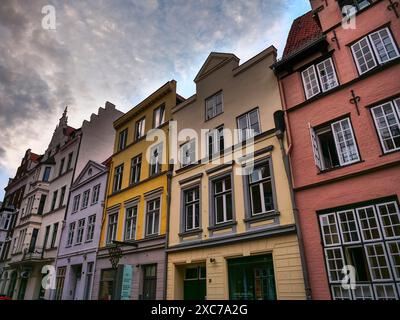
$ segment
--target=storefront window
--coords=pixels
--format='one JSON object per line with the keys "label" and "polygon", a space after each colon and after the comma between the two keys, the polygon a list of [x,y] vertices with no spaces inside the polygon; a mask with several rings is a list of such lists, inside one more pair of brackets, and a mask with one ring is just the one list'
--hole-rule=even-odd
{"label": "storefront window", "polygon": [[101,271],[100,287],[99,294],[99,300],[111,300],[115,299],[114,295],[114,291],[116,274],[116,270],[112,269],[105,269]]}
{"label": "storefront window", "polygon": [[257,256],[246,258],[241,258],[228,260],[229,286],[230,299],[235,300],[272,300],[276,299],[275,283],[274,276],[273,264],[271,255],[265,255],[261,256]]}

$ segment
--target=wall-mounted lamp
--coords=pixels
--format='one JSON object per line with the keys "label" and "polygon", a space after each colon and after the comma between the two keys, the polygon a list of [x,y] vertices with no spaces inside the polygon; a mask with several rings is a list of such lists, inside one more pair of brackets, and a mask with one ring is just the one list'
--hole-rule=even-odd
{"label": "wall-mounted lamp", "polygon": [[216,259],[214,258],[210,258],[210,263],[215,263],[216,261]]}

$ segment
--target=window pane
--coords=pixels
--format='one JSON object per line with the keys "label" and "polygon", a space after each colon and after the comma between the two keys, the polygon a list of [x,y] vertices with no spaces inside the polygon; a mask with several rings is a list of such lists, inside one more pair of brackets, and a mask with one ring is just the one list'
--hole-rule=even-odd
{"label": "window pane", "polygon": [[394,241],[392,242],[388,242],[387,245],[388,250],[388,254],[392,263],[395,273],[395,276],[397,280],[400,280],[400,241]]}
{"label": "window pane", "polygon": [[380,229],[378,223],[377,216],[376,218],[375,210],[373,206],[362,208],[357,209],[357,213],[360,224],[361,229],[361,233],[364,241],[379,240],[381,239]]}
{"label": "window pane", "polygon": [[392,40],[389,32],[388,28],[384,28],[369,35],[370,40],[373,44],[376,54],[380,63],[383,63],[399,56],[396,46]]}
{"label": "window pane", "polygon": [[252,208],[252,212],[253,214],[257,214],[262,212],[261,197],[260,187],[257,183],[257,185],[251,186],[251,192]]}
{"label": "window pane", "polygon": [[306,97],[308,99],[312,97],[320,92],[319,84],[317,79],[314,65],[313,65],[308,68],[302,72],[303,83],[305,91]]}
{"label": "window pane", "polygon": [[216,221],[217,223],[222,222],[224,221],[223,206],[223,196],[217,196],[215,200],[216,204]]}
{"label": "window pane", "polygon": [[357,63],[357,66],[360,74],[364,73],[369,70],[376,66],[376,62],[374,56],[373,56],[371,48],[366,37],[356,43],[351,47],[353,52],[353,55]]}
{"label": "window pane", "polygon": [[322,89],[324,92],[337,86],[339,84],[338,83],[333,65],[331,57],[318,64],[317,63],[317,67],[319,75],[321,81]]}
{"label": "window pane", "polygon": [[352,243],[359,242],[360,240],[357,223],[356,220],[353,209],[348,211],[346,211],[338,212],[339,224],[341,231],[342,235],[343,243]]}
{"label": "window pane", "polygon": [[332,214],[320,215],[320,220],[322,231],[323,236],[324,244],[328,246],[329,245],[340,244],[340,240],[337,226],[336,221],[336,217],[334,213],[330,213]]}
{"label": "window pane", "polygon": [[389,268],[387,259],[384,247],[380,242],[376,244],[371,244],[365,245],[366,256],[367,256],[371,274],[373,280],[387,280],[391,279],[391,274]]}
{"label": "window pane", "polygon": [[342,279],[343,275],[341,271],[344,265],[344,260],[342,250],[341,248],[326,248],[325,250],[325,254],[328,271],[329,278],[331,282],[338,282]]}
{"label": "window pane", "polygon": [[400,214],[396,202],[389,202],[391,203],[381,204],[377,206],[380,219],[383,226],[384,236],[389,239],[391,238],[400,236]]}
{"label": "window pane", "polygon": [[351,126],[350,122],[348,118],[332,123],[332,130],[334,134],[335,142],[341,165],[347,164],[359,161],[359,156]]}

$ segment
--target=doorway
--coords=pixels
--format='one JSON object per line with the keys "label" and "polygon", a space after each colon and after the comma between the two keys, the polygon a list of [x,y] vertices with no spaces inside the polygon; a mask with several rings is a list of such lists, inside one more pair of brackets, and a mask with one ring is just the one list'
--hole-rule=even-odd
{"label": "doorway", "polygon": [[206,268],[205,264],[200,266],[190,267],[186,267],[185,271],[184,284],[184,300],[205,300],[206,296]]}

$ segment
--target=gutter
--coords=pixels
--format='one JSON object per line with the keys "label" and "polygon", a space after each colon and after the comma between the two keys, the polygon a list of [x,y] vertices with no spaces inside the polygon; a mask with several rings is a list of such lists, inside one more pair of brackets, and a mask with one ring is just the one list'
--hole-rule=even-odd
{"label": "gutter", "polygon": [[170,165],[170,170],[168,170],[167,175],[167,213],[166,222],[167,220],[166,229],[165,252],[165,260],[164,281],[164,285],[163,300],[166,300],[167,294],[167,282],[168,260],[168,255],[169,235],[169,228],[170,214],[171,192],[172,175],[173,167],[174,166]]}

